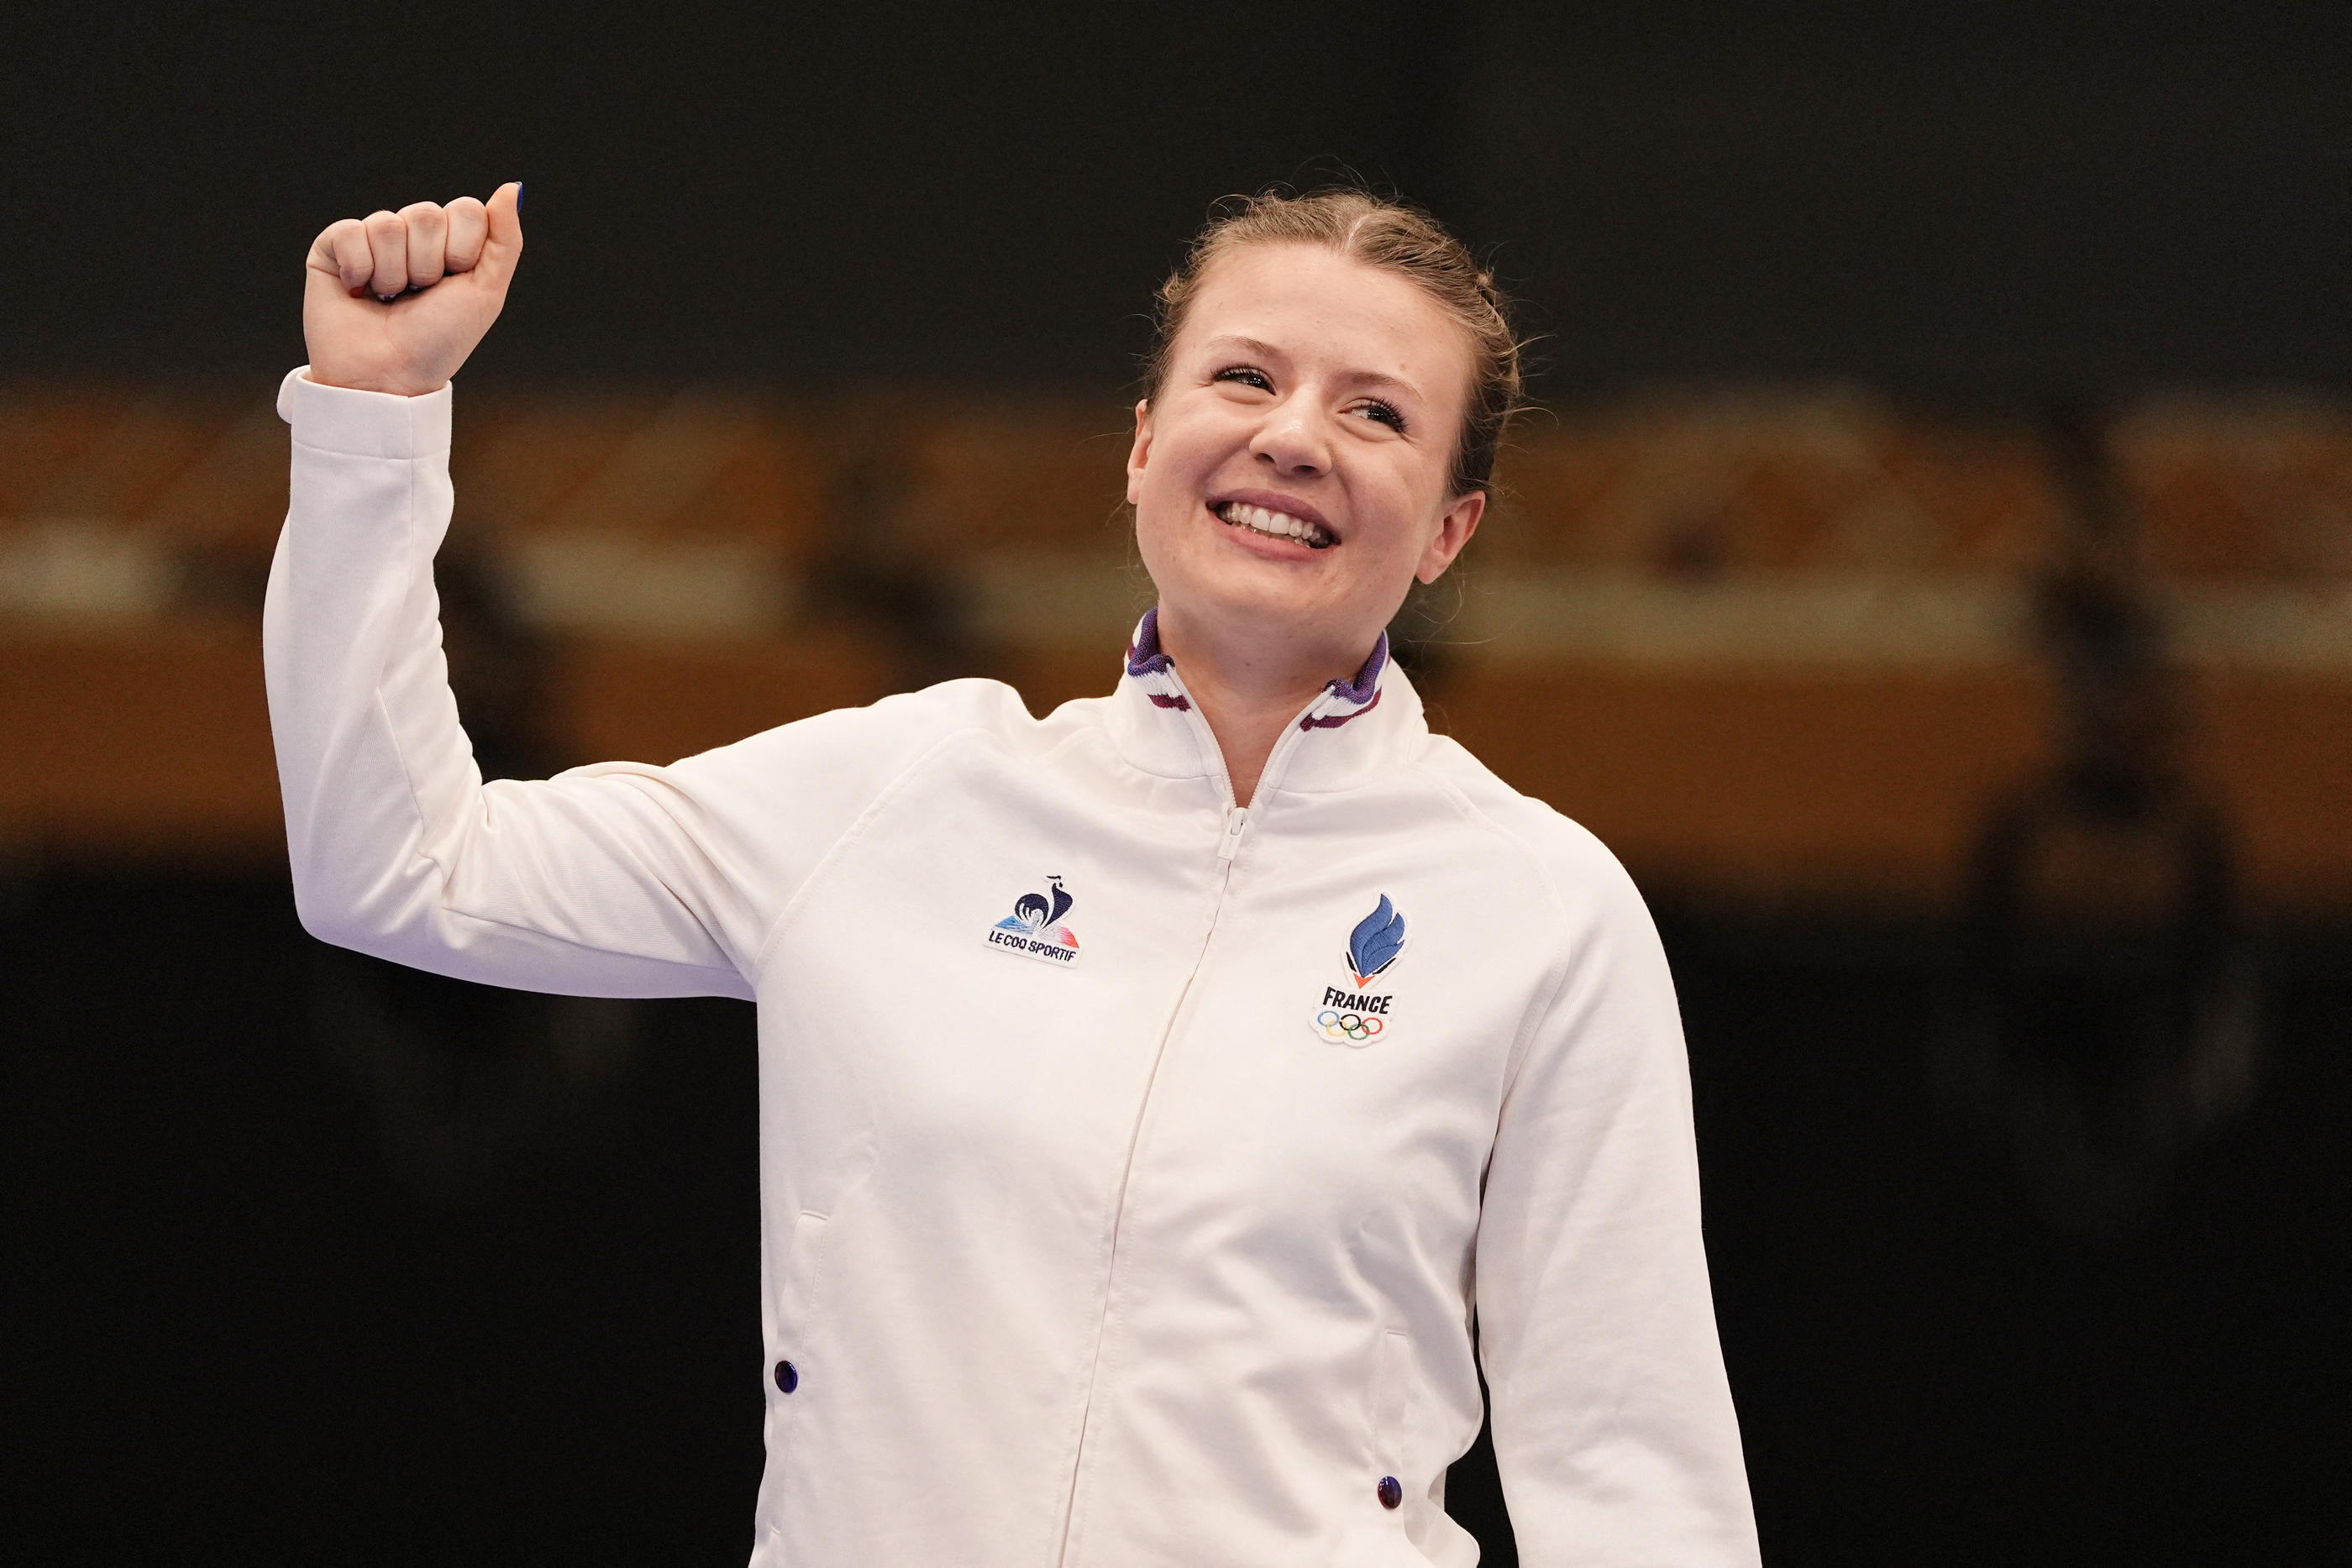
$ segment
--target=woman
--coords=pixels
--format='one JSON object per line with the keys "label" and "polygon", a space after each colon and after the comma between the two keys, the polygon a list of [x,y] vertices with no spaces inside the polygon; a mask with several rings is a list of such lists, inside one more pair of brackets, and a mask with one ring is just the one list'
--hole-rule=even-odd
{"label": "woman", "polygon": [[336,223],[312,247],[305,317],[311,362],[280,393],[294,437],[291,503],[268,604],[268,666],[299,906],[314,934],[390,958],[499,984],[598,995],[741,995],[760,1004],[766,1449],[756,1564],[1466,1564],[1476,1548],[1443,1513],[1443,1477],[1479,1429],[1474,1302],[1502,1474],[1523,1558],[1531,1564],[1752,1562],[1754,1531],[1705,1276],[1684,1051],[1667,967],[1638,894],[1597,841],[1428,731],[1382,632],[1413,579],[1435,580],[1475,532],[1518,370],[1498,300],[1460,246],[1418,214],[1351,193],[1255,202],[1211,227],[1162,292],[1162,332],[1128,465],[1139,549],[1158,588],[1113,693],[1033,719],[1006,686],[971,679],[800,722],[667,768],[605,764],[537,783],[480,783],[443,675],[429,563],[450,515],[448,381],[497,314],[521,248],[518,186],[492,197]]}

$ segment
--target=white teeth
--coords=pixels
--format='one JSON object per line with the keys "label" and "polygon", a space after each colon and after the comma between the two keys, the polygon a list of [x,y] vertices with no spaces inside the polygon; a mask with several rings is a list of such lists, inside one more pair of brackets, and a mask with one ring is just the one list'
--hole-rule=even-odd
{"label": "white teeth", "polygon": [[1320,525],[1281,512],[1246,503],[1231,502],[1218,509],[1222,518],[1230,525],[1243,527],[1275,537],[1294,538],[1313,548],[1324,548],[1331,542],[1330,536]]}

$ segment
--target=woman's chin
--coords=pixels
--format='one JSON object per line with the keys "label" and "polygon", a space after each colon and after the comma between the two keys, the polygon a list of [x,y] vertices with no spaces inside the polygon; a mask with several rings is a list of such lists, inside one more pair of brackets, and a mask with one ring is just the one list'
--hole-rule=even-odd
{"label": "woman's chin", "polygon": [[[1260,636],[1279,626],[1284,643],[1371,643],[1386,622],[1377,605],[1366,605],[1360,613],[1349,613],[1351,566],[1344,542],[1318,550],[1294,540],[1271,538],[1216,521],[1217,534],[1192,535],[1180,550],[1144,550],[1163,609],[1163,619],[1192,626],[1215,625],[1223,635]],[[1357,621],[1363,622],[1360,640],[1355,636]]]}
{"label": "woman's chin", "polygon": [[1203,552],[1188,563],[1193,569],[1187,574],[1198,594],[1206,599],[1241,603],[1298,604],[1327,600],[1338,579],[1329,563],[1307,558],[1302,547],[1297,554],[1278,555],[1251,544]]}
{"label": "woman's chin", "polygon": [[[1360,643],[1368,649],[1386,622],[1375,607],[1352,615],[1330,591],[1336,584],[1273,572],[1234,570],[1192,577],[1181,583],[1160,583],[1163,630],[1174,620],[1178,642],[1197,643],[1203,636],[1213,643],[1236,647],[1248,643],[1259,650],[1253,657],[1273,654],[1276,644],[1291,652],[1275,656],[1286,659],[1302,648],[1352,649]],[[1181,666],[1182,652],[1171,646]]]}

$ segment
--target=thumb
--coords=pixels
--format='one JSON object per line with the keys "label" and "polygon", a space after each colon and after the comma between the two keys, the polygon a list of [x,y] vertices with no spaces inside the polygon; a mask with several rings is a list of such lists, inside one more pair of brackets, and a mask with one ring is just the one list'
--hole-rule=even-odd
{"label": "thumb", "polygon": [[495,287],[504,288],[522,251],[524,242],[520,214],[523,187],[520,182],[509,182],[500,186],[486,204],[487,234],[481,256],[475,269],[478,277]]}

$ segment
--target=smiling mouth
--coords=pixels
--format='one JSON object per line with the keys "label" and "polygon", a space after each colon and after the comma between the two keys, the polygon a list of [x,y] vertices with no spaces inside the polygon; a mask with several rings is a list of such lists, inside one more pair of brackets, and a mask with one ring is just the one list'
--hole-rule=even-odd
{"label": "smiling mouth", "polygon": [[1216,507],[1213,513],[1227,525],[1273,538],[1291,539],[1315,549],[1327,549],[1338,541],[1323,525],[1270,508],[1234,500]]}

